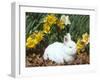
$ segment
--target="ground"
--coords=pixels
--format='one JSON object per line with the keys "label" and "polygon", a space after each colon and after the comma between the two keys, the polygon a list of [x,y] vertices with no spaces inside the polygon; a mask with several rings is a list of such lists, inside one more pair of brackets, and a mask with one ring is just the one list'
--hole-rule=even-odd
{"label": "ground", "polygon": [[60,64],[56,64],[56,63],[50,60],[44,60],[42,56],[43,55],[32,53],[26,56],[26,67],[33,67],[46,66],[54,66],[61,65],[59,66],[68,65],[76,65],[85,64],[89,64],[90,63],[89,60],[90,62],[89,56],[86,52],[82,52],[84,53],[77,54],[74,61],[73,61],[69,63]]}

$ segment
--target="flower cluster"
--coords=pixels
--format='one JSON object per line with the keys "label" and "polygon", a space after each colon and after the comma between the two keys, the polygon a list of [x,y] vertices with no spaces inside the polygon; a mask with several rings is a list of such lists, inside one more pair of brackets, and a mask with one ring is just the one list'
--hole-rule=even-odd
{"label": "flower cluster", "polygon": [[69,19],[69,16],[62,15],[60,19],[60,21],[58,18],[57,25],[60,29],[64,29],[66,25],[67,27],[68,24],[72,24],[71,23]]}
{"label": "flower cluster", "polygon": [[52,13],[51,15],[47,15],[44,19],[43,32],[45,33],[49,33],[51,28],[53,24],[56,24],[57,19]]}
{"label": "flower cluster", "polygon": [[66,25],[71,24],[70,19],[69,21],[69,16],[62,15],[60,19],[58,19],[55,15],[51,14],[52,15],[47,15],[44,20],[44,22],[43,29],[44,33],[50,33],[50,28],[51,30],[52,25],[56,24],[61,30],[65,28],[65,26],[68,26]]}
{"label": "flower cluster", "polygon": [[82,39],[78,39],[77,44],[77,49],[79,55],[80,53],[80,51],[86,47],[86,46],[89,42],[89,35],[86,33],[85,32],[82,36]]}
{"label": "flower cluster", "polygon": [[41,30],[40,32],[35,32],[27,38],[27,40],[26,47],[30,48],[34,48],[43,38],[44,34]]}
{"label": "flower cluster", "polygon": [[43,21],[44,22],[43,27],[43,31],[41,31],[35,32],[28,37],[26,41],[26,47],[31,48],[37,47],[36,46],[43,38],[47,33],[51,33],[50,32],[51,27],[55,24],[61,29],[64,29],[66,27],[64,26],[70,24],[70,21],[68,16],[62,15],[60,19],[60,21],[54,14],[50,14],[46,16]]}
{"label": "flower cluster", "polygon": [[56,18],[54,14],[50,14],[48,15],[44,18],[44,22],[51,26],[51,25],[56,23],[57,17]]}

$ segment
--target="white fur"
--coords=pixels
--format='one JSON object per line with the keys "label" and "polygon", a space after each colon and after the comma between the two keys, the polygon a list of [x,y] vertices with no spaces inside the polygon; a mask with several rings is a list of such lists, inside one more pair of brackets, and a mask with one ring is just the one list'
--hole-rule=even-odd
{"label": "white fur", "polygon": [[[70,34],[68,32],[67,36],[64,36],[64,43],[56,42],[55,42],[47,47],[45,50],[43,57],[46,61],[48,59],[53,61],[59,64],[63,64],[65,62],[63,61],[68,62],[75,60],[74,59],[73,55],[77,54],[76,53],[76,46],[75,42],[71,40]],[[67,41],[66,42],[66,40],[67,40]]]}

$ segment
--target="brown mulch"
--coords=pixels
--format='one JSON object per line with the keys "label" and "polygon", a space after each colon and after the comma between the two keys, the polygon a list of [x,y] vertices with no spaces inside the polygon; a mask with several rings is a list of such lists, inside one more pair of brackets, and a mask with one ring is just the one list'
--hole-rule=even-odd
{"label": "brown mulch", "polygon": [[48,60],[44,60],[42,56],[38,54],[37,55],[34,53],[26,56],[26,67],[33,67],[46,66],[54,66],[61,65],[59,66],[64,65],[76,65],[85,64],[89,64],[90,62],[89,55],[85,52],[83,53],[77,54],[74,61],[69,63],[60,64],[56,64],[54,61]]}

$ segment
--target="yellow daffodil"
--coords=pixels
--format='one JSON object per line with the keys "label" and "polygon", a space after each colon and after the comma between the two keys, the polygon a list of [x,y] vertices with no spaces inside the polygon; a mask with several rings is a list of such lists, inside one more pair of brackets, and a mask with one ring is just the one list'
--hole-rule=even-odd
{"label": "yellow daffodil", "polygon": [[[27,38],[26,47],[30,48],[34,48],[43,38],[44,34],[41,30],[40,32],[38,32],[34,34],[34,33]],[[33,37],[33,35],[34,35],[34,36]]]}
{"label": "yellow daffodil", "polygon": [[32,39],[33,38],[29,36],[27,39],[27,42],[31,41]]}
{"label": "yellow daffodil", "polygon": [[50,27],[46,22],[43,26],[43,32],[45,33],[49,33],[50,31]]}
{"label": "yellow daffodil", "polygon": [[43,38],[44,34],[41,30],[40,32],[37,33],[35,37],[36,40],[40,42]]}
{"label": "yellow daffodil", "polygon": [[85,32],[82,36],[82,39],[78,39],[77,44],[77,51],[79,55],[81,50],[84,50],[85,46],[89,43],[89,35],[86,33]]}
{"label": "yellow daffodil", "polygon": [[30,37],[27,38],[26,47],[31,48],[32,48],[36,45],[33,44],[34,42],[32,38],[33,37],[28,36]]}
{"label": "yellow daffodil", "polygon": [[80,38],[77,42],[77,53],[80,54],[80,52],[83,48],[84,50],[85,44]]}
{"label": "yellow daffodil", "polygon": [[69,16],[62,15],[60,19],[61,20],[63,21],[65,25],[71,24],[70,19],[69,21]]}
{"label": "yellow daffodil", "polygon": [[34,39],[33,40],[33,44],[35,45],[39,43],[39,42],[36,38]]}
{"label": "yellow daffodil", "polygon": [[49,14],[51,15],[47,15],[44,20],[44,22],[49,24],[50,25],[55,24],[57,19],[53,14]]}
{"label": "yellow daffodil", "polygon": [[57,25],[60,29],[64,29],[66,27],[64,25],[64,21],[60,20],[57,20]]}
{"label": "yellow daffodil", "polygon": [[77,42],[77,49],[80,49],[84,48],[84,43],[80,38]]}
{"label": "yellow daffodil", "polygon": [[84,33],[82,36],[82,41],[86,44],[90,43],[89,42],[89,37],[88,33]]}

